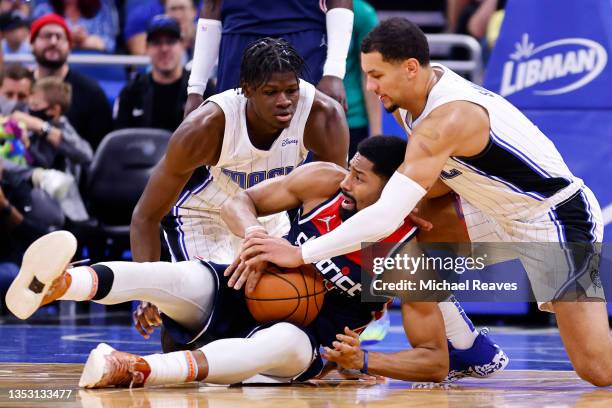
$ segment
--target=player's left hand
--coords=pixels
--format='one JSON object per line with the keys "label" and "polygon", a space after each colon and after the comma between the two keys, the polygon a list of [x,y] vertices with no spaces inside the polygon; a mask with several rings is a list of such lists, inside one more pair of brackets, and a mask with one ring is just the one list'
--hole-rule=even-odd
{"label": "player's left hand", "polygon": [[337,334],[336,337],[338,340],[332,343],[334,349],[325,346],[322,353],[322,357],[328,360],[336,363],[343,368],[359,370],[363,368],[364,354],[360,347],[360,342],[359,335],[345,326],[344,334]]}
{"label": "player's left hand", "polygon": [[243,249],[240,256],[249,268],[254,268],[263,262],[269,262],[281,267],[297,267],[304,264],[302,257],[300,248],[296,246],[291,245],[286,239],[259,235],[254,235],[246,239],[243,245]]}
{"label": "player's left hand", "polygon": [[348,110],[346,98],[346,92],[344,86],[343,80],[337,76],[327,75],[322,77],[316,88],[320,91],[324,93],[337,101],[341,104],[345,112]]}
{"label": "player's left hand", "polygon": [[258,263],[249,268],[239,255],[230,266],[228,266],[224,272],[224,276],[230,276],[228,282],[228,286],[236,290],[240,290],[246,282],[245,291],[248,295],[254,290],[262,274],[268,268],[268,263],[264,262]]}

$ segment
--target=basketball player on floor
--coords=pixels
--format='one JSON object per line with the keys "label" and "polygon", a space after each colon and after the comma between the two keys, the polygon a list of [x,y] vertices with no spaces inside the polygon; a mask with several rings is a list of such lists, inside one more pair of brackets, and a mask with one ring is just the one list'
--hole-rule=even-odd
{"label": "basketball player on floor", "polygon": [[[601,210],[592,192],[569,170],[551,141],[520,112],[503,98],[463,79],[443,65],[430,63],[428,46],[425,36],[417,26],[405,19],[394,18],[383,22],[366,37],[362,44],[362,67],[367,76],[368,89],[376,92],[387,110],[394,113],[405,128],[410,138],[403,163],[387,184],[378,201],[329,234],[306,243],[300,249],[269,238],[256,239],[246,243],[245,258],[258,253],[249,263],[267,261],[286,267],[315,262],[355,250],[364,241],[374,241],[385,236],[398,225],[422,197],[440,181],[460,195],[471,240],[483,242],[558,242],[558,258],[564,260],[568,254],[565,276],[550,276],[553,260],[546,251],[520,256],[535,289],[539,279],[557,284],[546,296],[536,295],[540,308],[554,312],[567,353],[579,376],[592,384],[600,386],[612,385],[612,341],[603,294],[597,287],[597,245],[604,239]],[[359,364],[360,350],[352,340],[339,348],[343,355],[331,353],[330,358],[350,368]],[[384,353],[370,353],[369,372],[389,374],[390,367]],[[560,301],[560,296],[584,299],[578,302]],[[576,293],[566,292],[564,288],[574,288]],[[581,277],[593,282],[578,281]],[[565,242],[581,244],[567,246]],[[355,357],[351,364],[347,356]]]}
{"label": "basketball player on floor", "polygon": [[[135,261],[158,261],[160,256],[160,222],[174,261],[189,260],[199,256],[216,263],[229,264],[235,259],[240,240],[231,233],[219,215],[221,205],[237,192],[267,179],[286,174],[303,162],[308,152],[313,154],[314,160],[329,161],[342,166],[346,165],[348,146],[348,128],[342,108],[338,103],[299,78],[305,63],[295,50],[284,40],[264,38],[249,44],[243,55],[240,71],[240,89],[231,89],[213,96],[188,116],[173,134],[164,157],[156,167],[133,214],[130,230],[132,256]],[[287,215],[277,214],[262,221],[271,235],[282,236],[288,229]],[[159,323],[159,314],[153,305],[143,304],[136,313],[136,317],[154,324]],[[171,350],[173,346],[165,341],[166,337],[162,332],[162,343],[165,350]]]}
{"label": "basketball player on floor", "polygon": [[[330,287],[319,315],[308,327],[302,329],[285,322],[260,325],[250,317],[242,292],[233,289],[237,276],[223,276],[227,266],[198,260],[169,263],[106,262],[87,267],[65,268],[76,250],[76,240],[68,232],[56,232],[39,239],[27,250],[20,273],[7,293],[7,305],[19,318],[26,319],[42,304],[55,300],[89,300],[104,304],[113,304],[137,299],[155,302],[163,312],[164,322],[174,341],[195,350],[152,355],[142,357],[117,351],[102,343],[91,352],[80,381],[82,387],[102,387],[116,385],[148,385],[181,383],[195,380],[223,384],[237,383],[261,374],[269,381],[305,380],[319,373],[322,367],[319,346],[331,347],[338,333],[348,327],[357,332],[370,322],[374,313],[382,309],[384,302],[361,303],[361,272],[359,252],[337,257],[316,266]],[[376,137],[363,142],[349,172],[331,163],[313,163],[300,167],[287,176],[267,181],[237,195],[223,206],[224,217],[232,231],[243,237],[248,229],[263,230],[259,215],[294,209],[291,227],[287,239],[298,243],[336,228],[348,217],[377,200],[388,178],[402,161],[405,142],[393,137]],[[449,373],[449,354],[446,333],[450,344],[464,341],[464,328],[458,327],[455,320],[446,321],[439,309],[458,310],[450,301],[439,304],[419,302],[403,304],[404,325],[414,350],[402,352],[410,360],[395,377],[416,381],[442,381]],[[485,375],[503,370],[508,360],[504,353],[482,333],[472,348],[464,352],[450,351],[451,376],[455,379],[465,375]],[[416,229],[408,219],[388,239],[393,242],[406,242],[414,237]],[[474,328],[459,308],[463,325]]]}
{"label": "basketball player on floor", "polygon": [[304,77],[307,81],[317,85],[317,89],[336,100],[346,109],[346,97],[343,81],[353,25],[352,0],[209,0],[204,3],[197,26],[193,63],[189,80],[188,97],[185,109],[186,115],[201,104],[206,85],[218,60],[216,92],[221,92],[238,86],[240,57],[248,44],[262,37],[284,38],[305,59],[308,69]]}

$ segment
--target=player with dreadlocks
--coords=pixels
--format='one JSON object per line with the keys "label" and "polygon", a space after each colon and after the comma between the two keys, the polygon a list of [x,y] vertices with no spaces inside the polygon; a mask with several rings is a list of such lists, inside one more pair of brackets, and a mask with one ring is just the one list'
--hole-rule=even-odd
{"label": "player with dreadlocks", "polygon": [[[335,101],[299,78],[304,66],[303,60],[287,42],[280,39],[264,38],[251,43],[243,54],[240,77],[240,89],[231,89],[211,97],[189,115],[172,135],[165,155],[155,168],[133,214],[130,231],[133,260],[139,262],[158,261],[160,257],[160,222],[174,262],[200,257],[221,264],[232,264],[242,239],[235,237],[220,216],[220,208],[226,200],[242,190],[274,177],[287,174],[303,162],[310,151],[315,161],[327,161],[346,167],[348,148],[348,128],[342,107]],[[146,339],[161,320],[156,308],[143,303],[135,313],[135,325]],[[289,225],[286,215],[280,213],[260,220],[263,226],[252,230],[280,236],[287,232]],[[164,351],[173,350],[171,338],[162,332]]]}

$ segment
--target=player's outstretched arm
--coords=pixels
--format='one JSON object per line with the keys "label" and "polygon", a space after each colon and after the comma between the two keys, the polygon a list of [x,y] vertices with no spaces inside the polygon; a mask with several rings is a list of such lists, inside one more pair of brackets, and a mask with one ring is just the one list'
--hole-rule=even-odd
{"label": "player's outstretched arm", "polygon": [[304,135],[304,142],[305,146],[314,156],[314,160],[334,163],[346,169],[347,164],[349,141],[349,131],[346,117],[340,105],[326,95],[317,91],[309,117],[305,126]]}
{"label": "player's outstretched arm", "polygon": [[203,95],[215,64],[218,57],[222,31],[221,16],[221,8],[222,0],[209,0],[204,3],[197,25],[192,66],[187,89],[188,96],[185,107],[184,115],[186,116],[203,103]]}
{"label": "player's outstretched arm", "polygon": [[360,347],[359,336],[346,328],[345,333],[337,335],[337,341],[333,343],[333,349],[325,348],[323,356],[327,359],[349,369],[358,369],[373,375],[378,375],[408,381],[425,381],[441,382],[448,374],[449,366],[448,351],[443,318],[436,302],[405,302],[402,306],[403,326],[413,349],[393,353],[369,352],[367,356]]}
{"label": "player's outstretched arm", "polygon": [[[468,102],[453,102],[436,109],[414,129],[407,146],[404,162],[389,180],[377,202],[359,212],[330,233],[305,243],[301,248],[302,259],[283,259],[279,266],[294,266],[301,263],[311,263],[357,250],[362,242],[375,242],[390,234],[410,213],[419,201],[436,182],[444,165],[450,156],[472,156],[481,152],[487,144],[489,135],[489,123],[487,114],[480,108]],[[276,259],[265,259],[278,264]]]}
{"label": "player's outstretched arm", "polygon": [[332,163],[320,162],[315,162],[298,167],[288,175],[267,180],[237,194],[223,205],[221,209],[221,216],[234,234],[241,237],[245,237],[245,231],[250,227],[260,225],[256,217],[273,214],[295,208],[303,204],[315,203],[315,205],[327,199],[337,191],[342,180],[346,174],[346,170]]}
{"label": "player's outstretched arm", "polygon": [[340,103],[344,110],[347,110],[346,94],[343,81],[346,70],[346,62],[352,34],[354,17],[352,0],[326,0],[327,9],[326,18],[327,48],[327,55],[323,70],[323,76],[316,88],[328,95]]}
{"label": "player's outstretched arm", "polygon": [[217,105],[210,103],[199,108],[186,118],[172,136],[168,145],[165,155],[155,168],[133,213],[130,228],[130,236],[131,248],[134,260],[138,262],[153,261],[158,261],[160,256],[160,245],[159,234],[160,222],[172,207],[194,170],[199,166],[215,164],[218,159],[222,144],[225,121],[223,113]]}

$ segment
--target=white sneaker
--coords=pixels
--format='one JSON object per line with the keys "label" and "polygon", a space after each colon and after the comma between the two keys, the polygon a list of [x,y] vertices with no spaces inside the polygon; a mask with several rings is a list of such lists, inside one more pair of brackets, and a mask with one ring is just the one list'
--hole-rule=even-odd
{"label": "white sneaker", "polygon": [[32,243],[25,252],[19,272],[9,288],[6,297],[6,305],[14,315],[21,319],[28,319],[41,305],[45,296],[51,287],[52,282],[66,270],[77,249],[77,240],[69,231],[55,231],[41,237]]}
{"label": "white sneaker", "polygon": [[101,388],[114,386],[125,387],[141,387],[150,374],[150,368],[147,362],[140,356],[129,353],[118,351],[104,343],[100,343],[96,348],[91,351],[83,369],[83,372],[79,381],[79,386],[86,388]]}

